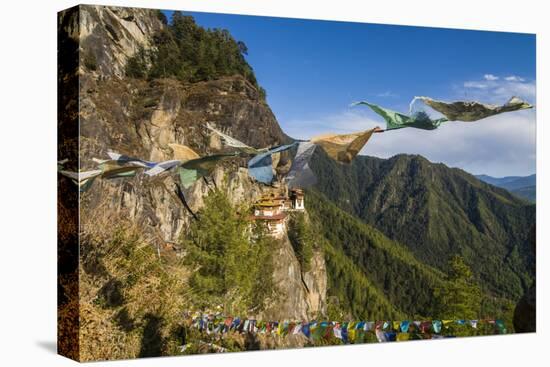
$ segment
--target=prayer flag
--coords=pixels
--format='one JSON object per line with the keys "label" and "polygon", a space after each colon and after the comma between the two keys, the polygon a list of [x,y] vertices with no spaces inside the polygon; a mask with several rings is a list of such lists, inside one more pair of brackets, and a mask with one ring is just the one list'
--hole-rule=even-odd
{"label": "prayer flag", "polygon": [[151,176],[155,176],[173,168],[178,166],[183,162],[179,160],[167,160],[169,161],[165,161],[157,163],[154,167],[146,171],[145,172],[146,175]]}
{"label": "prayer flag", "polygon": [[342,163],[350,163],[353,159],[362,149],[375,131],[380,130],[377,126],[376,128],[360,132],[347,134],[326,134],[314,137],[311,139],[311,143],[318,145],[333,159]]}
{"label": "prayer flag", "polygon": [[502,113],[532,108],[535,107],[519,98],[514,96],[509,99],[505,104],[501,105],[484,104],[476,101],[466,101],[446,102],[435,100],[429,97],[415,97],[411,103],[411,105],[416,100],[421,100],[430,107],[444,115],[449,121],[462,121],[471,122],[479,120]]}
{"label": "prayer flag", "polygon": [[294,142],[294,143],[286,145],[279,146],[257,155],[250,159],[248,163],[249,175],[258,181],[266,184],[270,184],[274,179],[272,164],[272,155],[289,149],[298,144],[298,142]]}
{"label": "prayer flag", "polygon": [[188,146],[179,144],[172,143],[167,145],[172,149],[172,159],[177,160],[184,162],[194,159],[200,158],[199,154],[189,147]]}
{"label": "prayer flag", "polygon": [[433,322],[432,320],[432,326],[435,333],[440,333],[442,325],[442,322],[438,320],[434,320]]}
{"label": "prayer flag", "polygon": [[316,145],[310,142],[300,142],[290,170],[285,179],[289,188],[299,187],[304,188],[315,184],[317,180],[309,165],[309,161],[315,150]]}
{"label": "prayer flag", "polygon": [[216,134],[221,137],[222,141],[228,146],[232,147],[237,148],[241,151],[251,154],[255,154],[268,149],[257,149],[252,147],[226,134],[225,134],[211,126],[208,122],[206,125],[207,128]]}
{"label": "prayer flag", "polygon": [[437,128],[444,122],[448,121],[448,118],[432,119],[424,112],[419,112],[410,116],[388,109],[379,106],[365,101],[355,103],[352,105],[365,105],[369,107],[386,121],[386,130],[392,130],[406,127],[410,127],[427,130],[432,130]]}

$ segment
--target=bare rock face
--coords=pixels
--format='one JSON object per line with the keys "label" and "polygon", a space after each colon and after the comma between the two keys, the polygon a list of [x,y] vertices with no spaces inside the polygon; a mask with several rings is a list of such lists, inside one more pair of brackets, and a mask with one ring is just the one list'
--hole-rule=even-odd
{"label": "bare rock face", "polygon": [[79,5],[80,17],[79,16],[81,54],[82,60],[81,65],[92,69],[97,75],[123,77],[127,60],[142,48],[151,48],[151,38],[155,31],[160,30],[163,25],[157,16],[157,10],[133,8],[111,7],[88,5]]}
{"label": "bare rock face", "polygon": [[285,319],[294,320],[309,320],[324,316],[326,313],[326,300],[327,282],[325,261],[322,251],[316,250],[311,261],[311,271],[303,273],[288,237],[285,235],[280,242],[278,247],[274,253],[274,279],[278,294],[276,297],[279,300],[266,309],[259,317],[265,319],[281,320]]}
{"label": "bare rock face", "polygon": [[308,313],[311,317],[315,317],[317,315],[325,315],[326,313],[327,274],[324,253],[316,249],[311,260],[311,270],[303,274],[302,278],[307,290],[306,299],[308,306]]}
{"label": "bare rock face", "polygon": [[306,320],[308,319],[307,291],[302,281],[300,265],[295,255],[291,244],[288,237],[284,236],[273,255],[274,259],[274,281],[277,291],[276,297],[279,301],[270,305],[260,316],[261,319],[279,320],[283,319]]}

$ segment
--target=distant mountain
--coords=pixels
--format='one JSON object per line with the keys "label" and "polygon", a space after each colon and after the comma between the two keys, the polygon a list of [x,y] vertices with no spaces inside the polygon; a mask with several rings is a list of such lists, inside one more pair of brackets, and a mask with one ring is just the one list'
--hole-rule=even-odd
{"label": "distant mountain", "polygon": [[534,203],[536,200],[536,186],[529,186],[520,188],[516,189],[510,191],[520,197],[522,197]]}
{"label": "distant mountain", "polygon": [[476,175],[477,178],[485,182],[493,185],[499,187],[506,189],[513,193],[530,201],[535,203],[536,197],[536,173],[528,176],[509,176],[500,178],[496,178],[491,176],[485,175]]}
{"label": "distant mountain", "polygon": [[535,275],[529,270],[534,258],[527,241],[535,223],[535,207],[516,197],[506,190],[490,185],[459,169],[453,169],[441,164],[435,164],[420,156],[398,155],[387,160],[359,155],[351,165],[341,165],[329,159],[322,151],[317,151],[311,165],[318,178],[318,182],[315,188],[340,208],[380,231],[388,237],[406,246],[421,262],[444,271],[447,260],[454,254],[462,255],[471,267],[485,289],[495,295],[517,300],[530,285]]}

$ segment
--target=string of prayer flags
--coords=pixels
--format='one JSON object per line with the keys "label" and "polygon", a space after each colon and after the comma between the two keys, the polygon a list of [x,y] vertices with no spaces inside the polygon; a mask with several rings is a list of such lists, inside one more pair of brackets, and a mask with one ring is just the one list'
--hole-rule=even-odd
{"label": "string of prayer flags", "polygon": [[361,105],[365,105],[383,118],[386,122],[386,130],[391,130],[409,127],[427,130],[433,130],[439,127],[443,122],[450,121],[446,118],[432,119],[425,112],[421,111],[411,115],[408,115],[384,108],[375,104],[370,103],[366,101],[352,103],[352,106]]}
{"label": "string of prayer flags", "polygon": [[153,167],[144,172],[146,173],[145,174],[149,176],[154,176],[158,175],[175,167],[179,166],[182,162],[183,161],[177,160],[169,160],[167,161],[159,162]]}
{"label": "string of prayer flags", "polygon": [[368,332],[380,342],[386,342],[428,339],[437,339],[453,337],[451,325],[457,325],[476,329],[479,322],[492,327],[482,332],[488,332],[492,329],[496,333],[507,333],[503,320],[466,320],[398,321],[380,321],[376,322],[356,321],[343,322],[333,321],[314,321],[308,322],[283,320],[285,321],[259,321],[252,319],[244,319],[211,315],[206,316],[202,315],[196,317],[192,323],[194,327],[198,328],[208,334],[222,334],[232,331],[240,333],[256,333],[272,335],[279,337],[285,337],[289,335],[301,335],[313,341],[328,340],[335,338],[345,344],[352,343],[365,343],[365,337]]}
{"label": "string of prayer flags", "polygon": [[220,136],[225,144],[231,147],[236,148],[241,152],[255,155],[248,162],[249,175],[257,181],[270,185],[274,178],[272,166],[272,155],[289,149],[298,144],[298,142],[290,143],[292,144],[278,146],[270,149],[266,148],[256,149],[216,129],[207,123],[206,126],[211,131]]}
{"label": "string of prayer flags", "polygon": [[144,169],[144,166],[138,163],[134,163],[120,164],[117,160],[107,159],[103,159],[91,158],[97,165],[98,169],[102,170],[101,178],[109,179],[129,177],[134,177],[138,170]]}
{"label": "string of prayer flags", "polygon": [[123,178],[132,177],[136,175],[137,171],[141,169],[142,168],[130,167],[117,167],[119,168],[115,168],[104,170],[104,171],[101,176],[103,178],[108,179]]}
{"label": "string of prayer flags", "polygon": [[[181,160],[171,160],[160,162],[154,162],[143,160],[139,158],[123,155],[113,151],[108,151],[108,156],[119,165],[124,165],[136,167],[141,167],[146,168],[145,174],[149,176],[155,176],[160,174],[177,166],[181,163]],[[186,154],[191,154],[188,150]],[[176,146],[183,147],[180,144]]]}
{"label": "string of prayer flags", "polygon": [[411,103],[411,107],[416,100],[420,100],[433,109],[442,114],[450,121],[462,121],[471,122],[480,120],[488,117],[507,112],[511,112],[520,110],[533,108],[534,106],[523,100],[518,97],[513,96],[503,105],[484,104],[476,101],[467,101],[445,102],[426,97],[420,96],[414,98]]}
{"label": "string of prayer flags", "polygon": [[250,176],[256,180],[263,183],[269,184],[273,181],[272,160],[272,154],[288,149],[299,143],[298,151],[295,157],[291,170],[287,176],[289,187],[305,187],[310,186],[316,182],[316,179],[308,164],[310,159],[314,152],[316,145],[319,145],[331,158],[343,163],[350,163],[353,159],[361,150],[368,141],[374,132],[381,131],[378,127],[365,131],[347,134],[328,134],[317,136],[308,141],[295,142],[291,144],[285,145],[270,149],[266,148],[258,149],[252,147],[216,129],[209,124],[205,126],[213,132],[221,137],[224,143],[229,146],[236,148],[242,152],[256,155],[248,162],[249,172]]}
{"label": "string of prayer flags", "polygon": [[342,163],[350,163],[366,144],[374,132],[381,131],[379,127],[375,127],[375,128],[368,130],[355,133],[345,134],[327,134],[316,136],[311,139],[311,143],[318,145],[333,159]]}
{"label": "string of prayer flags", "polygon": [[80,188],[82,192],[86,191],[91,186],[95,179],[100,176],[106,179],[111,179],[123,177],[130,177],[135,175],[136,171],[142,168],[142,167],[138,165],[122,166],[116,161],[108,159],[106,160],[101,160],[93,158],[94,162],[98,163],[97,169],[88,171],[82,171],[78,173],[60,170],[60,173],[72,179]]}

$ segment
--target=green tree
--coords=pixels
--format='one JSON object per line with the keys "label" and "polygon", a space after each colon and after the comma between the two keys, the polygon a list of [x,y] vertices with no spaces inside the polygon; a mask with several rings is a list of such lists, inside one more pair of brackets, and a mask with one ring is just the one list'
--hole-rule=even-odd
{"label": "green tree", "polygon": [[141,78],[145,76],[147,72],[147,64],[146,53],[143,47],[141,47],[136,54],[128,59],[126,66],[126,76],[134,78]]}
{"label": "green tree", "polygon": [[168,21],[165,15],[161,10],[157,10],[157,14],[156,14],[158,19],[163,23],[161,24],[167,25],[168,23]]}
{"label": "green tree", "polygon": [[438,302],[438,317],[444,319],[478,319],[481,307],[481,291],[473,276],[472,272],[461,256],[456,255],[451,258],[448,265],[449,269],[447,280],[439,287],[435,289],[435,295]]}
{"label": "green tree", "polygon": [[273,238],[268,234],[267,229],[261,222],[252,223],[252,233],[250,253],[249,257],[255,262],[251,268],[252,272],[249,274],[253,279],[250,299],[249,303],[252,310],[259,310],[264,308],[266,300],[275,295],[275,287],[273,281],[273,275],[274,267],[272,254],[276,244]]}
{"label": "green tree", "polygon": [[148,55],[138,53],[129,59],[126,68],[126,74],[131,77],[138,78],[159,78],[174,77],[185,82],[196,82],[210,80],[228,76],[240,75],[257,88],[261,99],[265,100],[265,90],[259,87],[253,70],[244,57],[248,54],[248,48],[244,42],[235,40],[227,30],[221,29],[206,29],[197,25],[193,17],[184,15],[180,12],[174,12],[169,24],[162,13],[157,14],[165,26],[153,36],[154,47],[148,50]]}
{"label": "green tree", "polygon": [[258,228],[250,228],[250,222],[237,213],[245,213],[244,208],[235,208],[223,192],[216,190],[208,195],[205,201],[205,206],[199,213],[199,220],[194,222],[190,228],[189,235],[184,240],[184,245],[187,251],[186,262],[194,267],[190,280],[190,285],[194,296],[194,303],[204,308],[223,306],[225,312],[231,313],[244,312],[252,308],[262,307],[264,299],[269,296],[272,289],[271,270],[271,240]]}

